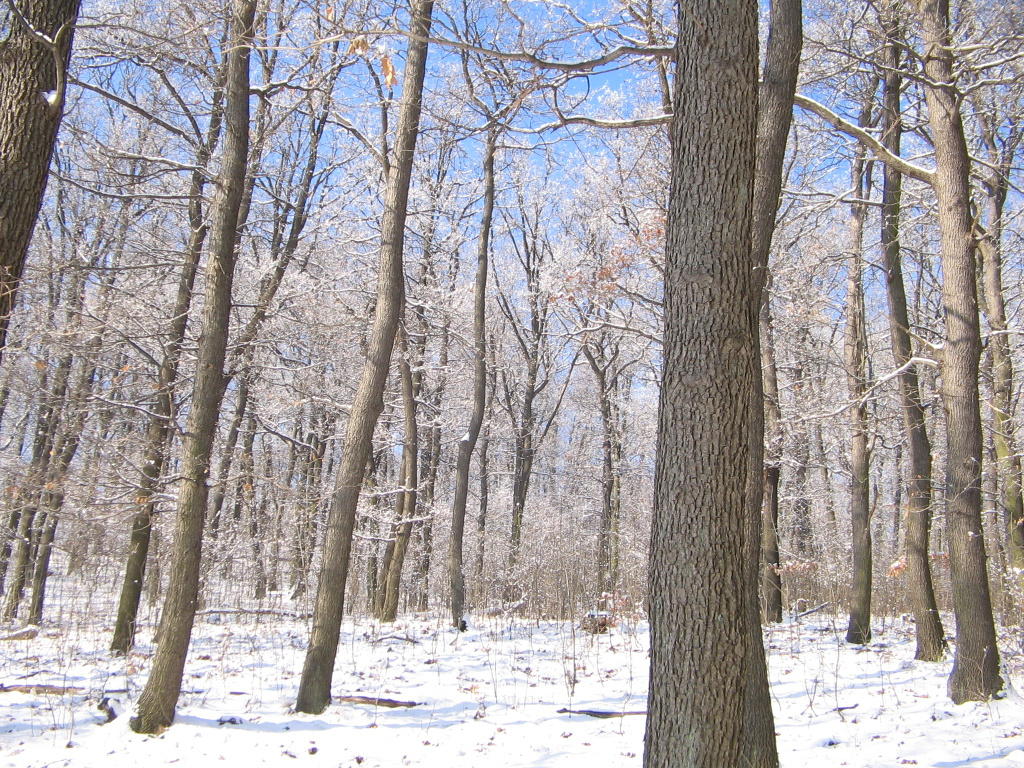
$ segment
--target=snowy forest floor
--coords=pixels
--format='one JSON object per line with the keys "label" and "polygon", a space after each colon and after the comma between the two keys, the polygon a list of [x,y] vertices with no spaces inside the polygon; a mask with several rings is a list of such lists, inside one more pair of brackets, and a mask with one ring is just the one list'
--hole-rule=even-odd
{"label": "snowy forest floor", "polygon": [[[349,619],[344,626],[334,679],[334,695],[416,702],[414,707],[387,708],[358,703],[335,703],[319,717],[292,713],[307,634],[307,621],[277,616],[205,612],[197,621],[176,723],[154,738],[131,733],[126,715],[146,679],[153,645],[147,633],[138,651],[119,659],[106,650],[110,632],[93,621],[69,630],[46,626],[34,639],[2,641],[0,657],[0,766],[88,766],[239,765],[382,766],[458,764],[464,768],[503,766],[638,766],[642,764],[644,716],[648,686],[647,623],[624,619],[607,635],[589,635],[574,624],[485,617],[462,635],[436,621],[406,618],[388,626],[366,619]],[[954,706],[945,694],[950,663],[928,664],[914,661],[913,627],[901,619],[878,622],[875,642],[863,648],[845,645],[839,623],[818,615],[767,628],[770,673],[782,766],[968,766],[979,768],[1024,768],[1024,704],[1014,692],[999,702]],[[1024,681],[1024,651],[1015,633],[1004,635],[1004,659],[1015,686]],[[563,709],[627,713],[605,719],[559,711]],[[110,724],[97,705],[105,695],[119,716]]]}

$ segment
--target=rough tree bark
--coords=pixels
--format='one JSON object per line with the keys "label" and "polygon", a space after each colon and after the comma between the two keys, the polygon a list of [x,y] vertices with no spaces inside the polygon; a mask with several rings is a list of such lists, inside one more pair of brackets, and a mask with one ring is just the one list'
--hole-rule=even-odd
{"label": "rough tree bark", "polygon": [[[938,662],[943,657],[946,645],[934,593],[929,557],[932,495],[932,447],[928,433],[916,366],[912,364],[913,351],[901,259],[900,226],[902,174],[887,163],[883,169],[881,244],[887,288],[891,342],[895,364],[902,372],[899,377],[900,399],[909,456],[910,479],[907,485],[906,540],[907,576],[916,633],[916,659]],[[892,154],[899,156],[901,147],[902,122],[900,105],[902,80],[899,70],[901,48],[899,19],[891,2],[884,10],[882,23],[886,36],[886,43],[881,53],[883,70],[883,100],[881,117],[882,143]]]}
{"label": "rough tree bark", "polygon": [[[802,47],[802,0],[774,0],[771,4],[769,34],[761,83],[757,95],[757,118],[750,234],[750,267],[752,271],[752,303],[748,329],[754,374],[750,394],[749,453],[747,469],[747,500],[745,541],[743,549],[747,646],[744,662],[745,691],[741,740],[741,763],[750,768],[773,768],[779,764],[760,618],[758,591],[762,537],[765,466],[765,396],[760,333],[761,309],[768,277],[768,261],[781,191],[784,160],[792,117],[793,101]],[[778,469],[766,475],[775,479],[775,498],[769,500],[776,517],[770,524],[773,530],[777,519]],[[774,394],[777,403],[777,382]]]}
{"label": "rough tree bark", "polygon": [[745,546],[749,533],[748,479],[752,456],[751,421],[763,405],[754,399],[760,357],[756,338],[761,291],[750,260],[758,94],[757,3],[752,0],[697,0],[679,12],[674,103],[670,198],[667,223],[663,386],[660,406],[650,568],[651,680],[644,767],[693,766],[724,768],[741,765],[747,689],[747,662],[752,636],[748,595],[754,584]]}
{"label": "rough tree bark", "polygon": [[212,208],[203,328],[199,343],[192,400],[182,441],[181,478],[170,578],[160,626],[161,639],[154,657],[152,671],[138,701],[137,715],[129,721],[133,730],[140,733],[155,733],[172,724],[194,619],[198,594],[202,539],[209,490],[208,483],[214,437],[226,380],[224,370],[231,308],[239,210],[244,189],[248,151],[249,119],[249,55],[252,43],[256,0],[234,0],[231,7],[230,36],[226,85],[224,154]]}
{"label": "rough tree bark", "polygon": [[330,691],[343,611],[344,592],[359,494],[376,424],[383,407],[383,395],[404,297],[403,253],[405,224],[415,147],[418,135],[422,93],[433,4],[432,0],[417,0],[412,7],[410,38],[407,56],[400,117],[396,132],[394,159],[389,168],[383,222],[380,266],[375,314],[362,376],[351,409],[337,482],[328,517],[323,559],[315,604],[311,637],[303,669],[296,705],[297,711],[315,714],[322,712],[330,703]]}
{"label": "rough tree bark", "polygon": [[79,0],[21,0],[11,6],[10,31],[6,40],[0,40],[0,158],[0,357],[6,344],[7,330],[33,229],[42,203],[52,153],[63,111],[67,64],[70,56],[73,32],[79,9]]}
{"label": "rough tree bark", "polygon": [[937,195],[943,278],[942,295],[946,334],[943,351],[941,396],[946,419],[947,449],[946,488],[946,517],[957,639],[953,670],[949,680],[949,694],[955,703],[987,699],[1003,689],[987,573],[985,547],[981,515],[981,475],[983,443],[978,380],[981,345],[975,266],[975,247],[969,175],[971,162],[966,143],[954,73],[954,51],[950,30],[948,0],[917,0],[924,41],[924,88],[936,160],[934,187]]}

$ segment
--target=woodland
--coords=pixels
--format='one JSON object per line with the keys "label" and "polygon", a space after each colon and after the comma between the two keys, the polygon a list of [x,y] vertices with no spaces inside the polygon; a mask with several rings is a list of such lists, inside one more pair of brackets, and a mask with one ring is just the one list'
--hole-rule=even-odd
{"label": "woodland", "polygon": [[296,714],[322,715],[340,683],[339,643],[359,626],[433,621],[457,637],[493,621],[560,622],[594,642],[625,627],[649,626],[644,766],[779,766],[766,648],[799,620],[825,621],[849,648],[869,653],[881,627],[905,625],[916,664],[949,664],[948,706],[1013,698],[1024,622],[1024,486],[1021,457],[1024,97],[1024,4],[1016,0],[692,0],[395,0],[229,0],[195,5],[174,0],[0,0],[0,644],[0,655],[87,620],[108,659],[142,659],[149,674],[125,694],[135,734],[171,732],[202,621],[288,620],[299,637],[289,705]]}

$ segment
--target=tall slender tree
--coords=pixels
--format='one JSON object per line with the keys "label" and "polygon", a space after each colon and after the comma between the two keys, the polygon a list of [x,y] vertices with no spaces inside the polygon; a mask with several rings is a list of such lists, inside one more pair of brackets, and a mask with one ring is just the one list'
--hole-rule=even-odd
{"label": "tall slender tree", "polygon": [[305,660],[296,705],[297,711],[315,714],[322,712],[330,703],[330,691],[344,605],[344,593],[359,495],[377,421],[383,409],[383,396],[404,298],[403,252],[410,183],[418,133],[433,5],[432,0],[415,0],[411,10],[411,23],[400,114],[394,149],[394,160],[390,163],[381,236],[381,250],[376,307],[362,376],[351,409],[337,481],[330,508],[309,646]]}
{"label": "tall slender tree", "polygon": [[942,298],[946,337],[943,352],[941,395],[946,419],[946,515],[957,639],[953,670],[949,682],[949,694],[955,703],[986,699],[1003,689],[988,580],[981,510],[982,431],[978,380],[981,343],[976,278],[975,246],[970,181],[971,159],[967,148],[954,69],[954,48],[950,25],[948,0],[916,0],[924,37],[924,88],[936,157],[935,188],[937,198],[943,275]]}
{"label": "tall slender tree", "polygon": [[233,0],[231,11],[224,114],[225,139],[222,166],[213,203],[206,274],[206,299],[191,404],[183,437],[181,477],[170,577],[160,629],[161,636],[149,678],[138,700],[137,715],[130,720],[132,729],[140,733],[155,733],[169,726],[173,720],[197,606],[203,531],[209,490],[208,483],[215,432],[226,383],[224,371],[228,337],[239,220],[248,155],[250,82],[249,77],[249,55],[252,44],[256,0]]}

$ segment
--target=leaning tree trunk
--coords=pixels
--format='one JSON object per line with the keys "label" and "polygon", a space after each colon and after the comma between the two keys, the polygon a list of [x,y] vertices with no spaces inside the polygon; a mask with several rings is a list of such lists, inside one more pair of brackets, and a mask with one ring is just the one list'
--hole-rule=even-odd
{"label": "leaning tree trunk", "polygon": [[495,196],[494,158],[497,138],[496,130],[492,129],[488,133],[484,156],[484,196],[477,250],[477,271],[474,289],[474,364],[473,405],[467,432],[460,440],[455,474],[449,558],[450,600],[452,626],[466,630],[465,612],[466,595],[463,565],[463,541],[469,484],[470,463],[484,417],[487,385],[486,309],[489,242]]}
{"label": "leaning tree trunk", "polygon": [[[891,342],[896,367],[902,371],[898,377],[901,408],[908,449],[911,476],[907,485],[906,539],[907,576],[916,633],[916,660],[939,661],[944,655],[946,644],[935,598],[929,556],[929,541],[932,517],[932,451],[916,368],[912,362],[913,352],[901,259],[900,226],[902,174],[887,163],[883,168],[882,220],[881,242],[887,288]],[[894,155],[900,155],[902,127],[900,102],[902,81],[899,71],[900,45],[898,41],[898,22],[891,5],[883,18],[887,39],[882,52],[883,66],[882,144]]]}
{"label": "leaning tree trunk", "polygon": [[389,170],[383,222],[380,267],[375,315],[362,376],[351,409],[342,457],[328,519],[323,558],[314,610],[313,625],[296,704],[297,711],[315,714],[322,712],[330,703],[330,690],[343,612],[344,594],[359,494],[376,424],[383,407],[383,395],[404,297],[403,253],[404,231],[415,146],[418,134],[433,0],[417,0],[412,9],[412,26],[405,70],[401,111],[395,142],[395,159]]}
{"label": "leaning tree trunk", "polygon": [[79,9],[79,0],[21,0],[10,4],[13,13],[6,19],[12,30],[0,45],[0,116],[0,357],[5,346],[7,330],[33,229],[42,203],[51,157],[64,107],[64,93],[74,27]]}
{"label": "leaning tree trunk", "polygon": [[924,36],[924,88],[936,158],[935,189],[937,194],[943,277],[942,295],[946,334],[943,355],[941,392],[947,431],[946,516],[957,640],[953,669],[949,681],[949,694],[955,703],[987,699],[1003,688],[987,572],[981,513],[981,474],[983,445],[978,380],[981,347],[975,266],[975,249],[969,175],[971,162],[965,139],[955,78],[948,0],[917,0]]}
{"label": "leaning tree trunk", "polygon": [[761,291],[751,263],[753,197],[758,96],[757,3],[752,0],[694,0],[678,16],[670,195],[666,231],[664,358],[652,527],[650,578],[651,670],[644,768],[679,766],[733,768],[750,749],[743,736],[747,721],[771,723],[771,711],[755,711],[746,694],[754,655],[752,630],[754,570],[749,566],[750,502],[747,483],[755,450],[751,424],[763,418],[759,387],[758,314]]}
{"label": "leaning tree trunk", "polygon": [[213,205],[202,334],[199,343],[191,404],[182,441],[181,478],[170,578],[161,621],[161,638],[154,658],[151,674],[140,696],[136,716],[131,719],[131,728],[140,733],[156,733],[173,721],[195,615],[198,593],[204,520],[209,494],[208,482],[214,438],[225,385],[224,364],[226,355],[236,254],[238,219],[246,172],[249,124],[249,55],[252,43],[256,0],[235,0],[232,7],[226,90],[224,155]]}
{"label": "leaning tree trunk", "polygon": [[223,87],[218,85],[213,94],[214,108],[204,141],[197,152],[196,161],[197,170],[191,176],[188,212],[190,232],[176,292],[170,331],[165,353],[158,374],[158,391],[148,420],[141,475],[136,495],[137,511],[132,518],[128,552],[110,651],[123,656],[133,647],[139,606],[146,572],[154,517],[157,512],[156,493],[170,449],[175,394],[181,352],[184,342],[198,264],[208,229],[204,214],[203,197],[207,175],[206,168],[221,134],[222,120]]}

